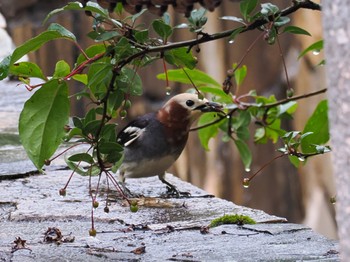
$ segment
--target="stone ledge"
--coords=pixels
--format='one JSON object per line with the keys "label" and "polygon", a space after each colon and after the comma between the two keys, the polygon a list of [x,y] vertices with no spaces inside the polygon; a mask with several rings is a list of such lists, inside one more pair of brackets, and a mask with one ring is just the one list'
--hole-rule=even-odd
{"label": "stone ledge", "polygon": [[[59,196],[58,191],[66,182],[71,172],[67,170],[57,170],[50,168],[45,175],[34,175],[24,178],[2,180],[1,187],[7,189],[0,192],[0,216],[2,227],[0,235],[0,260],[23,261],[60,261],[66,259],[72,261],[107,261],[111,260],[126,261],[262,261],[298,260],[338,261],[338,246],[335,241],[331,241],[317,234],[310,229],[301,225],[285,223],[286,219],[269,215],[262,211],[236,205],[231,202],[216,198],[201,198],[206,192],[169,174],[166,178],[183,191],[190,191],[194,198],[166,199],[155,197],[164,193],[165,187],[156,177],[128,180],[131,191],[151,196],[142,200],[139,211],[135,213],[130,212],[128,206],[123,206],[121,201],[112,203],[108,214],[103,212],[103,193],[99,197],[100,207],[95,210],[95,226],[98,232],[96,238],[88,237],[90,226],[91,204],[88,194],[88,178],[75,175],[68,189],[66,198]],[[225,214],[238,214],[247,215],[258,221],[257,225],[224,225],[209,229],[208,234],[201,234],[200,228],[209,224],[211,220]],[[43,242],[44,234],[49,227],[58,227],[65,236],[70,234],[76,238],[73,243],[49,244]],[[27,245],[31,250],[21,250],[11,253],[11,247],[16,237],[27,240]],[[101,193],[106,185],[102,184]],[[144,252],[137,254],[136,249]]]}

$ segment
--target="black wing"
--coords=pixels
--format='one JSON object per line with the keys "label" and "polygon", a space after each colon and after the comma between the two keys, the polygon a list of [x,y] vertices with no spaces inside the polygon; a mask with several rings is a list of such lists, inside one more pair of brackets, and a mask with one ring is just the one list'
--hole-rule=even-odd
{"label": "black wing", "polygon": [[118,133],[117,138],[117,142],[125,147],[129,145],[139,137],[144,132],[146,127],[149,125],[151,114],[147,114],[132,121]]}

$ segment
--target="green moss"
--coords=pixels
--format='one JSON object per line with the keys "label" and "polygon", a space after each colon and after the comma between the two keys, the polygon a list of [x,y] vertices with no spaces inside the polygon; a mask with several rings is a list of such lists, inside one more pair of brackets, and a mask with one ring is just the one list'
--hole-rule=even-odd
{"label": "green moss", "polygon": [[215,219],[211,221],[209,227],[214,227],[225,224],[235,224],[239,225],[248,224],[256,224],[256,221],[251,218],[248,216],[240,215],[237,214],[233,215],[225,215],[221,217]]}

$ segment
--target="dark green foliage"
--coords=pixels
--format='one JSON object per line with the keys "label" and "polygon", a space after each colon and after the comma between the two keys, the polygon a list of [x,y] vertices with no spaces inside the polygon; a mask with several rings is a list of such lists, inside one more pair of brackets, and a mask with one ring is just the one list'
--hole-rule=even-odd
{"label": "dark green foliage", "polygon": [[[282,119],[291,119],[297,107],[292,91],[285,101],[277,101],[274,95],[267,97],[257,95],[254,90],[237,97],[238,90],[248,75],[248,68],[240,62],[232,66],[224,83],[220,80],[215,80],[204,72],[196,69],[197,59],[193,54],[194,47],[200,43],[225,37],[231,40],[247,30],[249,24],[260,23],[255,29],[263,30],[263,38],[270,44],[274,44],[280,35],[284,33],[310,35],[307,31],[296,26],[289,26],[290,18],[276,5],[269,3],[261,3],[257,0],[242,0],[239,6],[242,17],[225,16],[220,19],[237,22],[241,25],[226,32],[210,35],[204,32],[207,21],[206,10],[202,8],[191,12],[186,25],[171,26],[169,14],[165,13],[162,18],[150,21],[148,25],[135,25],[138,20],[146,11],[118,20],[97,4],[89,1],[84,6],[78,2],[72,2],[61,8],[54,10],[47,16],[46,21],[55,14],[71,10],[93,13],[92,31],[88,34],[96,43],[82,50],[74,34],[59,24],[52,23],[47,30],[20,46],[0,63],[0,80],[11,74],[16,76],[30,89],[38,89],[25,104],[19,122],[20,139],[29,157],[39,170],[49,160],[62,142],[73,141],[91,146],[87,151],[67,157],[67,164],[76,172],[83,175],[96,175],[109,170],[114,170],[121,164],[123,149],[116,141],[116,125],[109,121],[113,118],[125,117],[131,105],[130,96],[140,96],[143,92],[142,80],[138,74],[139,69],[160,60],[178,68],[174,70],[165,70],[164,74],[157,75],[159,79],[187,84],[197,92],[207,93],[216,101],[224,105],[223,112],[203,115],[199,122],[199,126],[205,126],[197,131],[203,147],[209,151],[209,140],[222,132],[222,141],[233,141],[241,157],[245,169],[249,170],[253,159],[248,145],[251,138],[256,143],[276,142],[282,140],[285,146],[278,150],[291,157],[292,163],[297,164],[296,159],[304,159],[310,156],[324,153],[330,150],[325,144],[329,139],[326,101],[321,102],[309,120],[302,132],[289,132],[281,129]],[[57,39],[65,39],[74,43],[80,49],[80,54],[72,66],[64,61],[58,61],[51,78],[46,77],[39,66],[30,62],[18,62],[24,55],[35,51],[48,42]],[[67,81],[77,81],[84,85],[81,91],[73,95],[72,99],[88,98],[95,106],[90,109],[83,118],[73,117],[73,127],[67,127],[70,103]],[[178,44],[168,43],[174,32],[180,28],[186,28],[195,35],[194,40]],[[302,52],[300,57],[310,51],[320,51],[323,47],[323,42],[319,41]],[[43,82],[38,85],[31,85],[30,77],[40,78]],[[122,12],[122,5],[118,4],[115,10],[118,17]],[[88,165],[87,169],[80,166],[81,161]]]}

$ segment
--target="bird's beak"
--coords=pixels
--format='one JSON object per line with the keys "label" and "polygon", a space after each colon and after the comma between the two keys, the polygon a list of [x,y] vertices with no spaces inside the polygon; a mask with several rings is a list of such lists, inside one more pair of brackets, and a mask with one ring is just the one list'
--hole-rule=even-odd
{"label": "bird's beak", "polygon": [[213,102],[209,102],[209,101],[195,108],[195,110],[200,110],[202,112],[222,112],[222,110],[223,106],[221,104]]}

